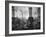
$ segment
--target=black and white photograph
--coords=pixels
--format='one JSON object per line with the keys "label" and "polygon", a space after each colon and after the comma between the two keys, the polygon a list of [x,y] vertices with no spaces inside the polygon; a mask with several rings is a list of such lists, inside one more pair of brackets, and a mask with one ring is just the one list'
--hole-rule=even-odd
{"label": "black and white photograph", "polygon": [[40,7],[26,7],[22,6],[24,7],[20,6],[12,6],[12,30],[33,30],[40,29]]}
{"label": "black and white photograph", "polygon": [[[15,2],[8,1],[10,2],[6,2],[6,16],[7,14],[6,18],[7,16],[6,21],[6,35],[10,34],[8,35],[20,35],[33,34],[44,34],[44,9],[43,11],[44,7],[44,3],[40,3],[30,2],[17,2],[13,1]],[[7,34],[7,33],[8,33],[8,34]]]}

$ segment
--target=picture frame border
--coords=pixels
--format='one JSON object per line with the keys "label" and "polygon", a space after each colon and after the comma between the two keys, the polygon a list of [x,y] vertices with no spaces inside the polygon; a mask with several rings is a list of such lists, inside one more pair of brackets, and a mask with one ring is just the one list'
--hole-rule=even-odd
{"label": "picture frame border", "polygon": [[[31,2],[19,1],[5,1],[5,36],[18,36],[22,35],[20,36],[25,35],[36,35],[39,34],[37,35],[44,34],[45,34],[45,3],[39,2]],[[43,5],[43,32],[39,33],[29,33],[17,34],[9,34],[9,3],[15,3],[26,4],[34,4]]]}

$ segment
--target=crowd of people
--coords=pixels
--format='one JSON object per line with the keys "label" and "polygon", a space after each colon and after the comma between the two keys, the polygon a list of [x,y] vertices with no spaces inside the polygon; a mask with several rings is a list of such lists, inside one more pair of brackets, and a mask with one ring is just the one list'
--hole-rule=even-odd
{"label": "crowd of people", "polygon": [[34,20],[33,17],[29,17],[28,20],[27,19],[25,23],[23,20],[22,20],[16,17],[17,18],[13,17],[12,18],[12,30],[26,30],[30,29],[28,30],[33,29],[40,29],[40,21],[39,20],[41,19],[37,20],[39,19]]}

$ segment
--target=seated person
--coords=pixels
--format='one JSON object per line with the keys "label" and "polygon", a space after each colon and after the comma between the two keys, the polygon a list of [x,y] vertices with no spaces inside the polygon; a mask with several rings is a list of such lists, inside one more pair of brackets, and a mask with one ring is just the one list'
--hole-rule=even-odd
{"label": "seated person", "polygon": [[29,17],[27,21],[27,25],[29,29],[32,29],[33,27],[33,23],[32,25],[33,21],[33,17]]}

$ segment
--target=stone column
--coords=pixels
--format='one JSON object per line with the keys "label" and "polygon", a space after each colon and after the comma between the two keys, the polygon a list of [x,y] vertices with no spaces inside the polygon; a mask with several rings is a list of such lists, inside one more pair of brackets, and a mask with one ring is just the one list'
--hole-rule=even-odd
{"label": "stone column", "polygon": [[29,17],[32,17],[32,8],[30,6],[29,11]]}

